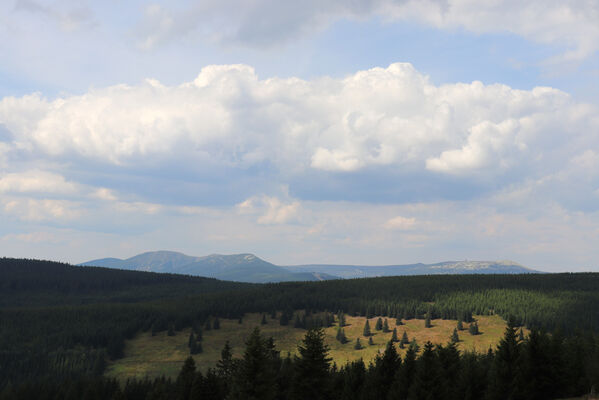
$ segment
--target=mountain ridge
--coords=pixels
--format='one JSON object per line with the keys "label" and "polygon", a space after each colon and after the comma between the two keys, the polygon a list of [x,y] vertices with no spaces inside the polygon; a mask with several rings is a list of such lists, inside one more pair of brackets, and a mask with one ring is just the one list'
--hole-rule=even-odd
{"label": "mountain ridge", "polygon": [[311,264],[284,266],[276,265],[262,259],[251,253],[228,254],[213,254],[198,257],[172,251],[161,250],[141,253],[127,259],[109,258],[96,259],[79,264],[81,266],[96,266],[129,270],[174,273],[210,277],[223,280],[256,283],[291,281],[311,281],[335,279],[346,279],[385,276],[408,275],[465,274],[502,274],[535,273],[540,272],[511,261],[446,261],[432,264],[378,265]]}

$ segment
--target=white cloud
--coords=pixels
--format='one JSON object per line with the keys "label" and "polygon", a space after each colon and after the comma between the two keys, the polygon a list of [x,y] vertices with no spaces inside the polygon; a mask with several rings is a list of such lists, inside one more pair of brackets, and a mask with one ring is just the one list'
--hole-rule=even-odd
{"label": "white cloud", "polygon": [[5,214],[13,216],[25,221],[66,221],[75,219],[82,216],[83,213],[79,203],[64,200],[42,199],[41,200],[29,198],[21,198],[17,199],[11,199],[3,201],[3,209]]}
{"label": "white cloud", "polygon": [[350,171],[386,166],[415,170],[422,169],[465,176],[480,173],[496,175],[524,165],[540,165],[548,154],[565,154],[583,142],[588,146],[596,142],[592,134],[599,122],[593,118],[596,108],[577,104],[565,93],[549,88],[536,88],[529,91],[513,89],[504,85],[484,85],[479,82],[435,86],[409,64],[398,64],[361,71],[342,79],[325,78],[308,81],[295,78],[259,80],[251,67],[239,65],[205,67],[194,81],[176,86],[166,86],[152,80],[138,86],[119,85],[90,91],[80,96],[66,96],[50,101],[38,95],[1,99],[0,120],[14,136],[14,146],[49,159],[70,156],[126,167],[152,166],[176,163],[198,170],[208,165],[243,169],[267,162],[279,171],[294,172],[309,170]]}
{"label": "white cloud", "polygon": [[147,49],[166,41],[181,37],[198,39],[212,42],[260,47],[274,45],[302,36],[312,34],[341,19],[361,20],[378,17],[388,22],[414,21],[441,29],[464,29],[478,34],[487,33],[511,33],[539,43],[560,46],[566,49],[559,59],[563,61],[580,60],[596,52],[599,47],[599,4],[595,1],[555,1],[537,0],[527,1],[473,2],[469,0],[410,0],[402,1],[388,0],[347,2],[342,0],[293,2],[275,2],[267,0],[240,3],[234,0],[198,2],[189,7],[148,5],[144,10],[144,20],[138,28],[141,38],[141,46]]}
{"label": "white cloud", "polygon": [[396,216],[388,220],[384,225],[385,229],[396,230],[409,230],[415,227],[416,223],[416,219],[407,217],[400,216]]}
{"label": "white cloud", "polygon": [[242,202],[236,205],[237,212],[242,215],[257,215],[257,224],[266,225],[274,225],[290,223],[298,221],[301,209],[300,201],[292,200],[286,202],[276,197],[263,195],[249,198]]}
{"label": "white cloud", "polygon": [[0,175],[0,193],[41,193],[64,194],[73,194],[79,192],[79,185],[75,183],[67,181],[63,176],[49,172],[37,170],[29,170],[29,171]]}

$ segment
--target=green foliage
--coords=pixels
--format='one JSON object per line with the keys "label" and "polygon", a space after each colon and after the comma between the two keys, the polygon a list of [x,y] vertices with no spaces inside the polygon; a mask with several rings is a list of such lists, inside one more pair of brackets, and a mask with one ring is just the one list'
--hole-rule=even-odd
{"label": "green foliage", "polygon": [[329,348],[324,342],[325,335],[323,329],[311,329],[306,334],[302,342],[298,347],[299,356],[295,361],[295,372],[291,392],[291,398],[302,399],[328,399],[331,392],[331,382],[329,377],[331,358],[328,356]]}
{"label": "green foliage", "polygon": [[360,342],[360,338],[356,338],[356,342],[354,346],[354,349],[357,350],[361,350],[363,347]]}
{"label": "green foliage", "polygon": [[379,317],[376,322],[375,326],[375,330],[380,331],[383,329],[383,324],[382,319],[383,318]]}
{"label": "green foliage", "polygon": [[372,335],[370,327],[369,322],[370,321],[366,320],[363,330],[363,336],[367,337]]}
{"label": "green foliage", "polygon": [[458,333],[457,328],[455,328],[450,338],[451,343],[458,343],[460,341]]}
{"label": "green foliage", "polygon": [[385,319],[383,323],[382,330],[385,333],[391,332],[390,331],[387,319]]}

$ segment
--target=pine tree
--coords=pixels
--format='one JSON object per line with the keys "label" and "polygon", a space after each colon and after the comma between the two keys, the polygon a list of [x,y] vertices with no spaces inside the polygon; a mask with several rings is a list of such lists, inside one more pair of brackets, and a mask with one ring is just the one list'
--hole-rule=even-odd
{"label": "pine tree", "polygon": [[396,319],[396,326],[404,325],[403,324],[401,317],[398,316]]}
{"label": "pine tree", "polygon": [[193,331],[191,331],[189,336],[188,343],[188,347],[191,348],[193,343],[197,342],[195,337]]}
{"label": "pine tree", "polygon": [[336,340],[343,344],[347,343],[347,338],[345,334],[344,329],[340,327],[337,328]]}
{"label": "pine tree", "polygon": [[393,328],[391,340],[394,344],[395,343],[399,341],[397,334],[397,328]]}
{"label": "pine tree", "polygon": [[261,321],[261,325],[266,325],[267,323],[266,315],[264,314],[263,313]]}
{"label": "pine tree", "polygon": [[371,332],[369,322],[370,321],[366,320],[363,331],[363,336],[368,337],[369,335],[370,337],[372,333]]}
{"label": "pine tree", "polygon": [[430,310],[426,313],[425,320],[425,324],[424,322],[425,328],[430,328],[432,327],[431,320],[431,315]]}
{"label": "pine tree", "polygon": [[477,335],[479,334],[479,330],[478,325],[476,321],[470,323],[469,329],[469,333],[472,335]]}
{"label": "pine tree", "polygon": [[520,346],[517,340],[515,324],[512,318],[510,318],[504,334],[504,338],[501,339],[496,351],[490,375],[490,380],[489,397],[492,399],[511,399],[515,394],[515,386],[520,354]]}
{"label": "pine tree", "polygon": [[357,338],[354,347],[355,350],[361,350],[363,347],[360,342],[360,338]]}
{"label": "pine tree", "polygon": [[387,333],[390,332],[389,325],[388,326],[388,321],[386,318],[383,323],[383,327],[382,328],[383,332]]}
{"label": "pine tree", "polygon": [[238,372],[235,374],[230,393],[230,398],[238,400],[245,399],[263,399],[267,400],[274,399],[276,395],[276,374],[272,357],[272,352],[268,345],[266,340],[261,336],[259,328],[255,328],[247,340],[243,358],[240,362]]}
{"label": "pine tree", "polygon": [[402,345],[407,345],[409,343],[409,339],[407,334],[405,330],[404,330],[400,343]]}
{"label": "pine tree", "polygon": [[381,317],[379,317],[376,322],[375,326],[375,330],[380,331],[383,329],[383,322]]}
{"label": "pine tree", "polygon": [[420,349],[420,347],[417,343],[416,339],[414,337],[410,343],[409,348],[413,350],[416,353],[418,353]]}
{"label": "pine tree", "polygon": [[215,317],[214,321],[213,322],[213,329],[217,330],[220,329],[220,322],[218,317]]}
{"label": "pine tree", "polygon": [[198,327],[196,331],[196,341],[201,342],[203,339],[203,333],[202,329]]}
{"label": "pine tree", "polygon": [[453,333],[450,338],[452,344],[453,343],[458,343],[460,340],[458,334],[457,328],[455,328],[453,332]]}
{"label": "pine tree", "polygon": [[299,356],[295,361],[295,371],[291,391],[291,399],[312,399],[317,400],[330,398],[331,393],[330,370],[330,364],[332,359],[328,356],[329,348],[325,343],[325,334],[323,329],[311,329],[306,334],[302,342],[298,347]]}
{"label": "pine tree", "polygon": [[216,366],[217,374],[222,378],[228,380],[232,378],[233,376],[235,364],[232,355],[232,348],[227,340],[221,352],[221,357],[219,361],[218,360]]}
{"label": "pine tree", "polygon": [[302,328],[302,324],[300,318],[301,317],[297,314],[295,315],[294,324],[294,328]]}
{"label": "pine tree", "polygon": [[374,346],[374,342],[372,336],[370,336],[369,339],[368,344],[372,346],[373,344]]}
{"label": "pine tree", "polygon": [[459,331],[465,330],[464,329],[462,319],[460,318],[459,320],[458,318],[457,325],[456,329]]}
{"label": "pine tree", "polygon": [[341,311],[338,312],[338,317],[339,325],[340,327],[344,327],[346,325],[346,321],[345,314]]}
{"label": "pine tree", "polygon": [[194,359],[190,355],[185,361],[177,378],[176,385],[177,386],[178,398],[183,399],[188,399],[190,394],[191,390],[196,374],[196,368]]}

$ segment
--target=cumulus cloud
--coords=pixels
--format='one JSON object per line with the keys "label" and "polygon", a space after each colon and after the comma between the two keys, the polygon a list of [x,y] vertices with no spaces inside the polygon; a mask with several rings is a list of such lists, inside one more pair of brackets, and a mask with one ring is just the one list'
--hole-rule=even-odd
{"label": "cumulus cloud", "polygon": [[547,168],[541,161],[550,154],[565,152],[585,141],[597,141],[588,132],[598,129],[593,107],[576,104],[566,93],[550,88],[536,88],[530,91],[513,89],[504,85],[484,85],[480,82],[434,85],[409,64],[396,63],[387,67],[361,71],[341,79],[322,78],[309,81],[293,78],[260,80],[252,68],[245,65],[207,66],[195,80],[175,86],[167,86],[152,80],[138,86],[121,85],[91,90],[84,94],[49,100],[37,95],[1,99],[0,104],[0,122],[12,133],[13,145],[49,159],[68,156],[129,168],[174,163],[198,170],[208,165],[243,169],[263,165],[289,174],[310,170],[349,172],[385,166],[414,171],[419,170],[460,175],[499,174],[521,167]]}
{"label": "cumulus cloud", "polygon": [[236,205],[237,212],[242,215],[257,215],[257,224],[268,225],[274,225],[294,222],[298,220],[301,207],[300,202],[296,200],[287,201],[287,202],[276,197],[263,195],[252,197]]}

